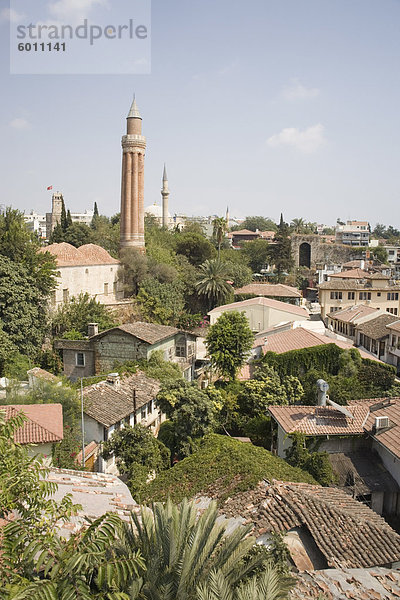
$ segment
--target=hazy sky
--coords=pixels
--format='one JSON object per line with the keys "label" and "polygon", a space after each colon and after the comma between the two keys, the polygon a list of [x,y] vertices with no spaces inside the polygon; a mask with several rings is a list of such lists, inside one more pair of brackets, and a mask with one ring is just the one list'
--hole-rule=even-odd
{"label": "hazy sky", "polygon": [[[8,2],[0,0],[1,191],[0,204],[41,212],[49,211],[51,195],[45,188],[50,185],[63,192],[67,205],[73,212],[91,207],[96,200],[101,212],[109,215],[119,211],[121,159],[120,137],[125,131],[125,120],[134,91],[143,119],[143,132],[147,139],[145,174],[145,204],[159,203],[163,162],[167,163],[170,187],[170,213],[223,214],[228,203],[231,215],[261,214],[277,219],[281,210],[288,221],[295,217],[331,224],[340,219],[369,219],[400,227],[399,146],[400,85],[399,80],[400,38],[400,0],[152,0],[152,66],[150,75],[9,75]],[[103,0],[48,0],[68,10],[84,5],[93,18]],[[109,0],[116,21],[124,0]]]}

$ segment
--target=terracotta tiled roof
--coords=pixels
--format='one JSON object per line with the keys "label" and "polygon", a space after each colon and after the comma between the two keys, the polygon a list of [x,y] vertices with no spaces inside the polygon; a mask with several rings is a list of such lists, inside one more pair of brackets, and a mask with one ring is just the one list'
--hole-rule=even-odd
{"label": "terracotta tiled roof", "polygon": [[375,339],[380,339],[390,334],[386,326],[392,323],[398,321],[398,317],[390,314],[384,313],[371,320],[356,326],[356,330],[370,338]]}
{"label": "terracotta tiled roof", "polygon": [[361,259],[357,259],[355,260],[349,261],[343,264],[342,267],[351,268],[361,268]]}
{"label": "terracotta tiled roof", "polygon": [[242,229],[244,230],[240,230],[231,232],[232,236],[237,235],[250,235],[259,236],[260,234],[260,232],[256,232],[246,229]]}
{"label": "terracotta tiled roof", "polygon": [[309,436],[328,435],[360,435],[364,433],[364,423],[366,422],[369,412],[369,406],[362,403],[346,406],[346,410],[353,414],[354,420],[330,406],[270,406],[269,411],[272,416],[281,426],[285,433],[299,432]]}
{"label": "terracotta tiled roof", "polygon": [[376,567],[368,569],[363,568],[353,569],[330,569],[305,572],[293,575],[298,582],[289,594],[289,600],[317,600],[323,598],[327,600],[347,600],[351,599],[360,600],[392,600],[400,597],[400,574],[398,570],[381,567]]}
{"label": "terracotta tiled roof", "polygon": [[[263,353],[270,351],[280,354],[294,350],[327,344],[334,344],[343,350],[347,350],[355,348],[351,342],[347,342],[326,336],[313,331],[308,330],[302,327],[297,328],[275,333],[266,337],[266,342],[263,348]],[[377,358],[360,348],[357,349],[362,357],[377,360]]]}
{"label": "terracotta tiled roof", "polygon": [[400,320],[398,320],[388,325],[387,326],[388,329],[393,330],[397,332],[400,332]]}
{"label": "terracotta tiled roof", "polygon": [[368,276],[368,272],[359,268],[344,271],[334,274],[330,275],[331,279],[335,278],[341,279],[346,278],[359,279],[363,279],[367,277]]}
{"label": "terracotta tiled roof", "polygon": [[51,373],[39,367],[35,367],[26,372],[28,375],[32,375],[36,378],[51,382],[55,382],[59,380],[58,379],[57,377]]}
{"label": "terracotta tiled roof", "polygon": [[158,342],[173,336],[180,332],[180,330],[176,328],[157,324],[138,321],[134,323],[124,324],[119,326],[102,332],[90,338],[90,340],[98,339],[114,331],[121,331],[129,334],[141,340],[150,344],[154,344]]}
{"label": "terracotta tiled roof", "polygon": [[379,286],[375,285],[372,289],[370,282],[366,283],[360,283],[359,280],[353,279],[345,280],[347,279],[336,279],[329,281],[321,283],[318,287],[323,290],[357,290],[378,291],[382,290],[389,291],[400,291],[400,284],[389,284],[386,277]]}
{"label": "terracotta tiled roof", "polygon": [[134,412],[133,395],[134,390],[136,390],[136,408],[138,409],[145,404],[155,398],[160,388],[160,383],[157,381],[148,377],[144,373],[140,372],[139,373],[120,379],[120,386],[111,385],[105,381],[89,386],[84,389],[84,413],[91,417],[104,426],[109,427],[120,421]]}
{"label": "terracotta tiled roof", "polygon": [[[365,430],[371,434],[377,442],[389,450],[394,455],[398,458],[400,458],[400,397],[393,398],[375,399],[372,404],[369,400],[370,413],[365,425]],[[381,416],[385,416],[389,417],[390,425],[389,429],[384,429],[377,432],[374,431],[375,418]],[[380,401],[388,404],[380,408],[375,408],[380,406]]]}
{"label": "terracotta tiled roof", "polygon": [[329,317],[343,322],[356,323],[359,319],[371,314],[380,312],[379,309],[372,307],[368,305],[352,305],[352,306],[336,311],[329,313]]}
{"label": "terracotta tiled roof", "polygon": [[69,266],[99,265],[110,264],[119,264],[118,260],[113,258],[104,248],[94,244],[87,244],[77,248],[67,243],[63,242],[49,245],[40,249],[41,252],[49,252],[56,257],[58,267]]}
{"label": "terracotta tiled roof", "polygon": [[6,412],[6,420],[10,419],[18,414],[23,413],[27,419],[23,426],[16,432],[15,441],[21,444],[39,444],[62,441],[63,437],[63,423],[62,408],[61,404],[32,404],[30,405],[9,405],[2,407]]}
{"label": "terracotta tiled roof", "polygon": [[297,527],[307,529],[330,568],[360,568],[390,564],[400,560],[400,536],[376,513],[339,489],[312,485],[303,483],[292,483],[274,482],[270,484],[262,482],[253,490],[237,494],[225,502],[220,511],[227,516],[240,517],[246,521],[254,524],[254,533],[256,537],[269,532],[286,532]]}
{"label": "terracotta tiled roof", "polygon": [[257,296],[285,297],[300,298],[301,296],[300,292],[296,288],[288,286],[281,284],[270,284],[256,283],[252,283],[235,290],[235,294],[253,294]]}
{"label": "terracotta tiled roof", "polygon": [[247,306],[258,305],[262,305],[266,307],[290,313],[300,316],[308,318],[309,314],[305,308],[272,299],[261,297],[256,297],[239,302],[223,305],[215,308],[207,314],[214,314],[228,309],[240,311],[245,309]]}

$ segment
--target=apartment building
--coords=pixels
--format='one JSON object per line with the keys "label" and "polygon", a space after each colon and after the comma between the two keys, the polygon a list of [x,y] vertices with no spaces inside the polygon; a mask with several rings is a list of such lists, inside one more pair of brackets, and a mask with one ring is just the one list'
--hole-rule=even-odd
{"label": "apartment building", "polygon": [[321,316],[324,321],[328,314],[351,306],[364,304],[387,312],[393,315],[400,315],[400,284],[397,284],[386,275],[379,273],[368,273],[359,269],[355,269],[356,273],[349,271],[330,276],[330,280],[319,285],[319,300],[321,307]]}

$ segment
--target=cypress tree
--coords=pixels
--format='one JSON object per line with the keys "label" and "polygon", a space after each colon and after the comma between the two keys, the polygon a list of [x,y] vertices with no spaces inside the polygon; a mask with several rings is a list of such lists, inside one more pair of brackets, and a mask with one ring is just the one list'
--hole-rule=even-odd
{"label": "cypress tree", "polygon": [[71,214],[69,208],[67,212],[67,218],[66,216],[67,222],[67,228],[69,228],[72,224],[72,219]]}
{"label": "cypress tree", "polygon": [[63,195],[62,197],[62,203],[61,216],[61,220],[60,224],[61,224],[62,231],[65,232],[68,227],[67,217],[65,205]]}

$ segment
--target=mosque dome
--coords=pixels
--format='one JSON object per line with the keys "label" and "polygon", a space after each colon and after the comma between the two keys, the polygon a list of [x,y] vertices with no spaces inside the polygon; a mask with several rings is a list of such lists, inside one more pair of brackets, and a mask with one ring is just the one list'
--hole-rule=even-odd
{"label": "mosque dome", "polygon": [[[162,206],[158,205],[155,202],[154,204],[149,206],[145,208],[145,214],[156,218],[161,220],[162,218]],[[170,218],[170,215],[168,211],[168,218]]]}

